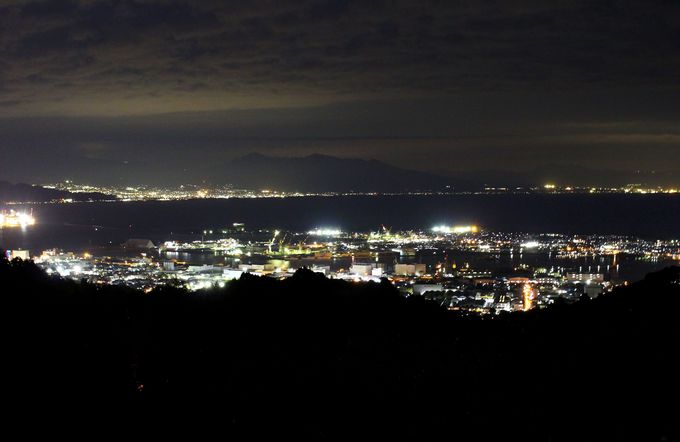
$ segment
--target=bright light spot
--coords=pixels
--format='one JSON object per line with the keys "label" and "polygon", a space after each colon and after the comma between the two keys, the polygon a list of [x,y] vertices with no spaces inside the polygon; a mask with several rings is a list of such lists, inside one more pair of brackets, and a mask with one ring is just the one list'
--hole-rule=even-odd
{"label": "bright light spot", "polygon": [[532,290],[531,285],[527,283],[528,284],[524,284],[523,289],[523,299],[524,311],[526,311],[530,310],[533,306],[534,295],[534,291]]}
{"label": "bright light spot", "polygon": [[327,236],[337,236],[341,234],[342,233],[340,229],[334,228],[317,228],[317,229],[306,232],[310,235]]}
{"label": "bright light spot", "polygon": [[35,218],[30,214],[22,212],[16,212],[12,210],[8,213],[0,213],[0,228],[5,227],[25,227],[30,226],[35,224],[36,222]]}
{"label": "bright light spot", "polygon": [[524,243],[523,244],[522,242],[521,247],[526,248],[536,248],[540,246],[540,243],[536,241],[529,241]]}
{"label": "bright light spot", "polygon": [[436,226],[431,231],[438,233],[451,234],[476,233],[480,230],[476,225],[456,226],[449,226],[442,225]]}

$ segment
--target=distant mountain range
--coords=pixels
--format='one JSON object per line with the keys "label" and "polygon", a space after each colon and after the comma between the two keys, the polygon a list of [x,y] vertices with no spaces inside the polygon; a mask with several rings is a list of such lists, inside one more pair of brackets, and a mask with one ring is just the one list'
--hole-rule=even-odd
{"label": "distant mountain range", "polygon": [[[122,169],[120,164],[110,169],[98,164],[86,169],[90,174],[97,170],[96,176],[78,177],[90,183],[123,185],[140,184],[167,186],[199,182],[215,185],[229,184],[237,188],[255,190],[269,189],[283,191],[318,192],[372,192],[461,191],[480,190],[487,186],[498,187],[532,187],[550,183],[560,186],[621,186],[629,184],[640,184],[644,186],[676,186],[680,179],[677,171],[634,171],[595,169],[574,165],[550,165],[526,171],[502,170],[452,170],[438,169],[435,162],[429,171],[418,171],[395,166],[375,159],[340,158],[321,154],[314,154],[302,157],[281,157],[252,153],[232,160],[207,164],[200,162],[188,165],[181,171],[173,169],[167,173],[152,174],[153,166],[145,163],[126,163]],[[35,202],[56,200],[69,198],[78,201],[114,199],[115,197],[98,193],[74,193],[24,184],[13,184],[0,180],[0,202],[15,201]],[[132,177],[141,177],[142,183],[131,182]]]}
{"label": "distant mountain range", "polygon": [[663,172],[647,171],[641,170],[637,171],[602,169],[597,169],[575,165],[567,165],[549,164],[540,168],[525,171],[497,170],[454,171],[434,169],[430,172],[443,176],[449,176],[476,183],[479,187],[486,186],[512,187],[516,186],[525,187],[540,186],[547,183],[552,183],[562,186],[614,186],[618,187],[630,184],[639,184],[647,186],[672,186],[680,182],[680,174],[668,171]]}
{"label": "distant mountain range", "polygon": [[469,181],[429,173],[399,168],[376,160],[346,159],[317,154],[301,157],[275,157],[258,154],[250,154],[231,161],[212,175],[236,187],[252,189],[273,189],[285,191],[322,192],[331,191],[392,192],[415,191],[463,190],[473,187]]}
{"label": "distant mountain range", "polygon": [[31,185],[22,183],[14,184],[4,181],[0,181],[0,203],[11,202],[44,202],[65,199],[71,199],[75,201],[108,200],[115,199],[116,197],[99,193],[74,193],[55,189],[51,189],[35,185]]}

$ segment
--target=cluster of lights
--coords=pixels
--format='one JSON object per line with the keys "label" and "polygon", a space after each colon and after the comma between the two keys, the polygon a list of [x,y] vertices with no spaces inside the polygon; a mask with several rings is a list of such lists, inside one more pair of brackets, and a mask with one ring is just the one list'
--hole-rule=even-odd
{"label": "cluster of lights", "polygon": [[31,215],[26,213],[20,212],[10,211],[8,214],[4,213],[0,213],[0,227],[25,227],[33,225],[36,223],[35,218]]}
{"label": "cluster of lights", "polygon": [[317,229],[306,232],[310,235],[325,236],[337,236],[341,234],[342,233],[340,229],[328,228],[317,228]]}
{"label": "cluster of lights", "polygon": [[522,292],[523,300],[523,305],[524,311],[530,310],[533,306],[533,302],[535,295],[531,285],[527,283],[528,284],[524,284]]}
{"label": "cluster of lights", "polygon": [[480,230],[476,225],[456,226],[451,226],[439,225],[441,226],[436,226],[431,230],[436,233],[453,234],[476,233]]}

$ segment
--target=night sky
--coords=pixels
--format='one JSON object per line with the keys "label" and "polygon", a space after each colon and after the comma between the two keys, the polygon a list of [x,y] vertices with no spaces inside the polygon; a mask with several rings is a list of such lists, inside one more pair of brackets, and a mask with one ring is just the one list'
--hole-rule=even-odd
{"label": "night sky", "polygon": [[44,183],[61,179],[139,183],[188,169],[199,178],[203,165],[220,163],[253,152],[282,156],[297,156],[315,153],[386,161],[394,165],[443,174],[497,170],[528,173],[537,168],[584,168],[606,172],[678,174],[680,167],[680,2],[676,1],[284,1],[0,1],[0,180]]}

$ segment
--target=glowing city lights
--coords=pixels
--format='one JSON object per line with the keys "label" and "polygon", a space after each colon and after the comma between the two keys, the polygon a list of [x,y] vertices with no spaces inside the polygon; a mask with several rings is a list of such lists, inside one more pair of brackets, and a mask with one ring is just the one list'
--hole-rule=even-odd
{"label": "glowing city lights", "polygon": [[34,225],[36,222],[35,218],[30,214],[23,212],[17,212],[12,209],[9,213],[1,212],[0,215],[0,228],[26,227]]}
{"label": "glowing city lights", "polygon": [[476,225],[452,226],[439,225],[441,226],[436,226],[431,230],[436,233],[453,234],[476,233],[480,230]]}
{"label": "glowing city lights", "polygon": [[340,229],[332,228],[319,228],[306,232],[310,235],[325,236],[337,236],[341,234],[342,233]]}
{"label": "glowing city lights", "polygon": [[524,284],[522,292],[523,304],[524,311],[530,310],[533,306],[533,302],[535,295],[531,285],[527,283],[528,284]]}

